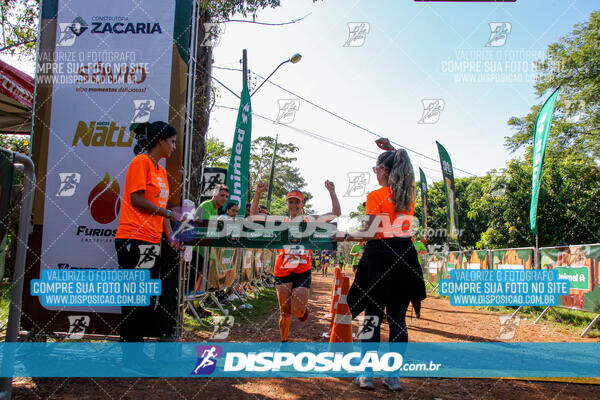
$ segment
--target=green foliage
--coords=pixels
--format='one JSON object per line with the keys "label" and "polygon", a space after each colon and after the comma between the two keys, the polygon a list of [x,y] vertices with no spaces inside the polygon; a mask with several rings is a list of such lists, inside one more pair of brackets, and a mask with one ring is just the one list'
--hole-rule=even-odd
{"label": "green foliage", "polygon": [[[287,215],[287,208],[285,195],[292,189],[303,190],[306,202],[305,208],[307,213],[313,213],[309,203],[312,195],[304,190],[306,183],[298,168],[292,165],[297,159],[291,155],[299,150],[293,143],[278,143],[277,148],[271,205],[271,215]],[[272,137],[258,137],[252,141],[250,164],[250,173],[248,189],[248,199],[251,200],[257,183],[262,182],[268,183],[275,141]],[[206,142],[206,166],[228,168],[231,149],[222,142],[215,138],[209,138]],[[261,200],[261,204],[266,204],[266,191]]]}
{"label": "green foliage", "polygon": [[[548,97],[551,91],[561,86],[559,99],[556,105],[549,143],[549,147],[568,152],[582,152],[597,159],[600,155],[600,109],[599,105],[600,91],[600,43],[600,10],[591,14],[589,21],[575,25],[573,31],[548,46],[547,58],[536,63],[539,72],[535,86],[536,93],[541,97]],[[535,105],[526,117],[511,117],[507,123],[517,131],[511,137],[507,137],[506,147],[514,151],[524,146],[530,149],[533,140],[535,124],[541,105]]]}
{"label": "green foliage", "polygon": [[229,160],[231,153],[231,148],[226,148],[225,144],[216,138],[208,138],[206,141],[206,152],[204,160],[204,165],[210,167],[227,168],[228,166]]}
{"label": "green foliage", "polygon": [[20,135],[4,134],[0,134],[0,147],[1,147],[20,153],[27,155],[30,155],[29,145],[30,145],[29,139],[29,135]]}
{"label": "green foliage", "polygon": [[[291,155],[299,150],[293,143],[278,143],[275,161],[275,165],[272,197],[277,196],[285,196],[290,190],[295,189],[302,190],[306,185],[305,179],[301,176],[298,168],[292,165],[297,159]],[[268,183],[270,174],[275,138],[262,136],[257,138],[252,141],[250,168],[250,183],[249,187],[253,194],[256,183],[261,182]],[[303,191],[307,203],[312,198],[311,194]]]}
{"label": "green foliage", "polygon": [[35,49],[37,34],[39,7],[39,0],[2,0],[0,7],[2,30],[0,38],[0,53],[17,54],[32,58],[35,53]]}
{"label": "green foliage", "polygon": [[[459,228],[462,232],[461,241],[462,248],[497,248],[534,246],[535,238],[530,229],[529,214],[531,191],[532,160],[530,155],[521,160],[511,160],[502,172],[492,171],[483,177],[463,178],[455,180],[458,203]],[[554,246],[595,243],[600,242],[600,210],[597,206],[600,195],[600,171],[595,165],[592,158],[583,154],[558,152],[554,149],[547,149],[538,206],[539,236],[540,246]],[[446,242],[445,234],[439,234],[439,229],[447,227],[445,194],[441,181],[428,186],[429,233],[434,229],[437,234],[429,236],[429,244],[442,244]],[[415,217],[422,219],[422,201],[418,194],[415,210]]]}
{"label": "green foliage", "polygon": [[258,11],[267,7],[274,8],[280,6],[280,0],[232,0],[206,1],[201,1],[201,6],[208,9],[211,15],[218,21],[228,21],[234,14],[239,14],[245,17],[251,16],[253,19],[256,18]]}

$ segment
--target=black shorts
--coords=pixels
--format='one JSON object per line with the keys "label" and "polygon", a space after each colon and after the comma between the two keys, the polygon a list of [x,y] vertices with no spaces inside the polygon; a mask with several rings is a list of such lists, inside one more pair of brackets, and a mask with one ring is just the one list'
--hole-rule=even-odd
{"label": "black shorts", "polygon": [[292,289],[297,287],[301,287],[310,288],[311,282],[311,269],[302,273],[297,274],[292,272],[291,274],[283,277],[279,277],[275,276],[275,284],[278,285],[292,283]]}

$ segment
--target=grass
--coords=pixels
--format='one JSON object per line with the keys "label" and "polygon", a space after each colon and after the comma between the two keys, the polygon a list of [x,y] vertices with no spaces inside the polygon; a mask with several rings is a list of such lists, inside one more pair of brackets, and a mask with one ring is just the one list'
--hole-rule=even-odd
{"label": "grass", "polygon": [[[229,315],[234,317],[236,325],[244,326],[252,324],[270,315],[278,309],[278,302],[275,288],[267,288],[253,296],[246,302],[252,305],[253,309],[238,309],[242,302],[240,301],[233,301],[238,308],[237,312],[228,307]],[[186,312],[184,316],[184,330],[191,333],[200,332],[212,332],[213,328],[213,321],[211,316],[202,318],[203,326],[192,316]],[[218,309],[206,308],[215,315],[222,315]]]}
{"label": "grass", "polygon": [[[589,325],[596,315],[593,313],[556,307],[553,308],[559,315],[561,320],[549,309],[540,322],[549,323],[555,327],[570,334],[576,335],[580,335],[583,330]],[[535,306],[531,307],[523,307],[517,315],[523,317],[535,320],[543,311],[546,308],[542,306]],[[475,309],[498,312],[504,314],[513,314],[517,307],[509,307],[492,306],[488,307],[471,307]],[[597,321],[595,325],[588,331],[586,337],[592,338],[596,338],[600,337],[600,321]],[[436,293],[428,292],[428,296],[447,299],[447,296],[441,296]]]}

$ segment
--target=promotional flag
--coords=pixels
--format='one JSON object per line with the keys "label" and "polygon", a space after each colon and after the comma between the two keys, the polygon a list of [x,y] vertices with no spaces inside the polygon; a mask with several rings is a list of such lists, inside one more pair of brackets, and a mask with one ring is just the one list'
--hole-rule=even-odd
{"label": "promotional flag", "polygon": [[427,234],[428,230],[427,219],[427,184],[426,177],[424,173],[421,168],[419,168],[420,176],[420,184],[421,194],[423,206],[423,232],[422,239],[423,243],[427,243],[428,239]]}
{"label": "promotional flag", "polygon": [[549,134],[554,107],[557,99],[559,88],[557,88],[543,105],[539,113],[536,121],[533,148],[532,188],[530,211],[530,227],[533,233],[538,234],[537,213],[537,208],[539,191],[543,167],[543,163]]}
{"label": "promotional flag", "polygon": [[447,214],[448,224],[448,232],[447,236],[449,241],[450,240],[457,242],[459,241],[458,234],[458,221],[456,201],[454,178],[452,165],[450,157],[447,151],[440,143],[436,141],[438,149],[444,182],[444,187],[447,198],[448,210]]}
{"label": "promotional flag", "polygon": [[239,210],[238,217],[245,217],[245,209],[249,175],[249,168],[251,141],[251,107],[249,90],[246,83],[244,82],[234,135],[231,156],[228,169],[226,184],[229,189],[229,201],[237,203]]}

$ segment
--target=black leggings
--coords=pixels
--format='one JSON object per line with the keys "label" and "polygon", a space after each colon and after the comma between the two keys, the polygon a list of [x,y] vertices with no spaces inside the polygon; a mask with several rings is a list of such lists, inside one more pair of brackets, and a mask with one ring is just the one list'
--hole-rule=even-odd
{"label": "black leggings", "polygon": [[[152,278],[156,278],[156,271],[158,267],[159,252],[160,244],[155,245],[150,251],[146,250],[153,244],[133,239],[115,239],[115,247],[117,252],[118,264],[121,269],[135,269],[142,265],[147,268],[151,264],[154,264],[149,269]],[[125,306],[121,307],[121,321],[119,327],[120,341],[125,342],[144,342],[143,337],[149,333],[149,326],[152,322],[153,315],[153,311],[156,305],[157,298],[153,295],[149,306]],[[156,255],[153,263],[144,258],[152,258],[152,256],[144,257],[144,253]]]}
{"label": "black leggings", "polygon": [[378,316],[378,322],[374,327],[374,331],[373,336],[369,339],[363,339],[362,342],[380,342],[380,334],[381,324],[384,313],[384,306],[386,313],[387,319],[390,331],[389,334],[389,342],[408,342],[408,332],[406,324],[406,314],[409,302],[404,303],[390,304],[383,306],[379,306],[372,303],[369,303],[365,310],[365,316]]}

